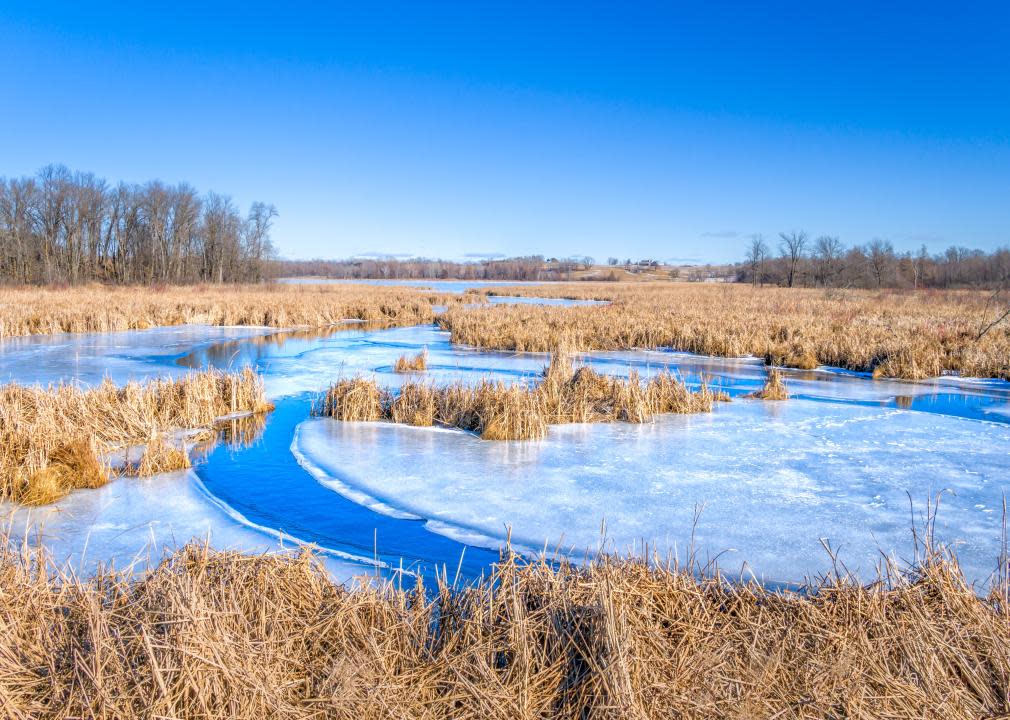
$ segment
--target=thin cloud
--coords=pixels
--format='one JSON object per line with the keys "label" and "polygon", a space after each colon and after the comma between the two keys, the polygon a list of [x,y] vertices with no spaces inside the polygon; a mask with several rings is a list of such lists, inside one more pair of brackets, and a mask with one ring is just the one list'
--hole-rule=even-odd
{"label": "thin cloud", "polygon": [[361,253],[353,255],[351,259],[370,259],[381,260],[404,259],[408,259],[416,257],[415,255],[404,253],[385,253],[374,252],[370,253]]}
{"label": "thin cloud", "polygon": [[469,259],[485,260],[502,259],[507,256],[503,253],[478,253],[472,252],[470,253],[465,253],[462,257]]}

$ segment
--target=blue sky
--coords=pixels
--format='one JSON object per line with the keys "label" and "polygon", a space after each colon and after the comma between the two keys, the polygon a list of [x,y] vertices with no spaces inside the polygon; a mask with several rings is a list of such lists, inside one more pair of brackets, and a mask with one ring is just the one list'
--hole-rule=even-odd
{"label": "blue sky", "polygon": [[157,178],[230,194],[241,206],[264,199],[279,209],[273,238],[284,256],[301,258],[380,253],[453,257],[487,253],[676,258],[718,262],[742,257],[747,235],[797,229],[837,235],[850,245],[882,236],[901,249],[957,244],[990,249],[1010,243],[1010,12],[1004,4],[859,3],[604,3],[338,3],[214,4],[0,2],[0,176],[31,174],[56,161],[118,182]]}

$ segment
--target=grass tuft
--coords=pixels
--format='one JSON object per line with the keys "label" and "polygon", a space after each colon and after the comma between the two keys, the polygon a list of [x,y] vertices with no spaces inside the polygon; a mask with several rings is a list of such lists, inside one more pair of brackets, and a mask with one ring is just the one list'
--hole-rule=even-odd
{"label": "grass tuft", "polygon": [[186,469],[192,466],[189,457],[185,449],[173,444],[162,437],[158,436],[147,443],[140,461],[136,469],[135,474],[140,477],[146,477],[162,473]]}
{"label": "grass tuft", "polygon": [[789,394],[783,381],[781,373],[778,369],[774,369],[769,370],[765,383],[761,389],[749,395],[751,397],[773,401],[788,400]]}
{"label": "grass tuft", "polygon": [[139,444],[149,443],[138,466],[127,466],[123,471],[145,474],[189,466],[185,452],[165,442],[162,435],[173,430],[209,428],[220,418],[242,413],[263,413],[273,408],[265,397],[262,379],[248,368],[236,373],[206,371],[175,379],[159,379],[142,385],[134,382],[118,388],[109,381],[88,389],[66,384],[43,387],[12,384],[0,386],[0,498],[33,505],[51,503],[74,489],[100,487],[110,479],[111,470],[104,458],[111,452]]}
{"label": "grass tuft", "polygon": [[397,360],[394,366],[394,372],[399,373],[421,372],[427,370],[427,358],[428,356],[427,349],[411,357],[402,354]]}
{"label": "grass tuft", "polygon": [[438,387],[416,382],[404,383],[397,394],[382,389],[373,381],[360,378],[339,381],[330,387],[314,408],[314,414],[344,420],[385,420],[417,426],[443,425],[468,430],[487,440],[527,440],[544,438],[550,424],[609,422],[647,423],[655,414],[708,412],[715,402],[729,400],[728,396],[705,387],[693,392],[678,378],[665,371],[643,381],[634,372],[627,380],[600,374],[586,367],[575,368],[566,353],[556,353],[536,385],[512,384],[484,380],[473,386],[461,383]]}

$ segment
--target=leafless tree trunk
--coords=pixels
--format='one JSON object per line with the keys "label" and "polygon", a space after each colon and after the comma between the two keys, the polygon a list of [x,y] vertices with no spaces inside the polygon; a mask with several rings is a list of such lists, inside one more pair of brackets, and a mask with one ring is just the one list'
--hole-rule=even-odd
{"label": "leafless tree trunk", "polygon": [[780,233],[780,252],[782,256],[787,262],[787,286],[791,288],[794,284],[800,262],[804,256],[805,248],[807,241],[807,234],[804,232],[798,232],[794,231],[789,233]]}

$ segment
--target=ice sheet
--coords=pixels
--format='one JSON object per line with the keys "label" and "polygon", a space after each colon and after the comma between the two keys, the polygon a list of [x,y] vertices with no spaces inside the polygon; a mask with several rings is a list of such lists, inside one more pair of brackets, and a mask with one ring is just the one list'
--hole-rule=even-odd
{"label": "ice sheet", "polygon": [[197,325],[181,325],[141,330],[106,333],[72,333],[4,339],[0,344],[0,382],[15,381],[26,384],[77,381],[87,384],[95,384],[108,377],[119,385],[131,380],[140,380],[155,376],[175,375],[188,371],[173,361],[201,346],[233,339],[254,337],[276,332],[272,329],[252,327],[228,327]]}
{"label": "ice sheet", "polygon": [[[191,471],[180,471],[147,478],[119,478],[98,489],[76,491],[52,505],[34,509],[0,502],[0,516],[11,529],[12,538],[27,537],[32,545],[44,544],[58,565],[68,564],[80,573],[91,573],[99,564],[141,570],[192,539],[207,540],[217,549],[235,549],[252,553],[271,552],[295,547],[299,543],[267,532],[256,532],[229,515],[206,496],[196,475]],[[340,583],[373,570],[368,564],[330,554],[322,557],[333,577]]]}
{"label": "ice sheet", "polygon": [[[945,498],[939,528],[953,541],[963,541],[961,559],[974,578],[983,578],[995,562],[1000,492],[1006,484],[1008,382],[952,378],[920,383],[880,381],[828,369],[784,372],[793,401],[767,405],[738,399],[763,384],[767,368],[756,358],[711,358],[664,350],[586,353],[580,358],[603,373],[648,375],[669,368],[694,386],[706,381],[739,397],[712,416],[670,417],[641,428],[627,425],[555,428],[542,444],[487,444],[461,433],[309,422],[293,447],[318,484],[290,456],[294,426],[304,419],[309,402],[303,393],[320,391],[337,378],[362,374],[394,388],[409,378],[437,383],[489,379],[534,382],[548,355],[493,352],[451,345],[448,334],[431,325],[381,330],[362,328],[286,333],[266,329],[183,326],[132,332],[9,339],[0,344],[0,378],[27,382],[125,380],[185,372],[192,368],[253,366],[264,376],[269,394],[278,401],[297,400],[281,434],[268,431],[263,449],[214,454],[213,463],[196,467],[215,494],[209,501],[192,476],[117,481],[103,490],[73,494],[45,514],[58,552],[73,558],[92,534],[86,559],[126,561],[145,548],[153,526],[156,538],[182,542],[211,528],[215,544],[257,550],[277,544],[270,528],[280,528],[335,549],[362,555],[375,527],[381,525],[380,550],[389,564],[408,554],[413,564],[457,564],[460,546],[423,530],[409,517],[425,517],[428,528],[465,542],[496,546],[510,522],[523,542],[536,548],[549,538],[580,550],[598,546],[600,520],[607,518],[611,548],[622,549],[648,538],[659,547],[684,549],[695,502],[708,501],[697,536],[709,553],[728,549],[727,565],[750,560],[757,571],[771,578],[793,578],[827,567],[818,537],[842,543],[842,557],[863,570],[873,564],[876,546],[911,554],[906,489],[921,509],[930,490],[957,488],[957,498]],[[391,372],[396,358],[424,350],[429,352],[429,371],[416,377]],[[317,489],[314,508],[300,507],[307,484]],[[998,419],[1003,426],[957,418]],[[363,507],[400,516],[381,519]],[[354,506],[333,490],[356,498]]]}
{"label": "ice sheet", "polygon": [[753,572],[766,580],[795,581],[830,568],[821,540],[840,550],[843,562],[864,577],[872,575],[881,553],[907,560],[913,558],[909,495],[915,505],[917,523],[929,497],[945,490],[937,527],[940,540],[955,546],[967,575],[983,582],[994,568],[999,550],[1001,498],[1010,488],[1010,426],[900,410],[791,400],[782,404],[740,400],[710,415],[666,416],[649,425],[585,425],[552,427],[546,440],[538,442],[487,442],[465,433],[449,433],[378,423],[347,423],[315,418],[299,426],[297,451],[339,483],[399,510],[428,519],[430,529],[473,543],[497,546],[511,526],[513,540],[528,548],[559,545],[579,552],[599,549],[601,523],[606,522],[607,550],[641,550],[643,541],[655,551],[684,553],[691,537],[695,507],[704,506],[695,533],[698,550],[734,571],[746,561]]}

